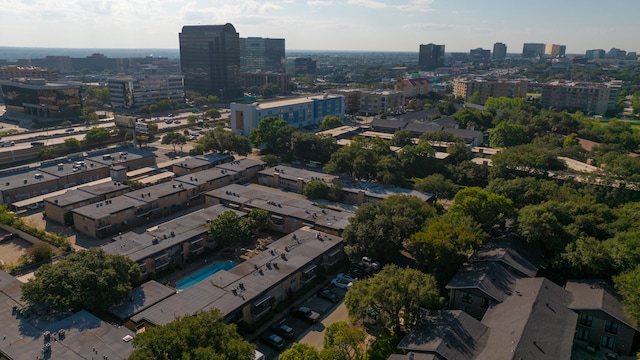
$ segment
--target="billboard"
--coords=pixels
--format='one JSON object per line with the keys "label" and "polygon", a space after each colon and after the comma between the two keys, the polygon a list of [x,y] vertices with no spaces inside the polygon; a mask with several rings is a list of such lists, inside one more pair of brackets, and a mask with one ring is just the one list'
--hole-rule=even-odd
{"label": "billboard", "polygon": [[148,125],[145,123],[135,123],[135,130],[136,134],[147,135],[148,135]]}
{"label": "billboard", "polygon": [[133,128],[136,123],[136,119],[135,117],[119,115],[114,115],[115,126],[116,125],[117,126],[129,128]]}

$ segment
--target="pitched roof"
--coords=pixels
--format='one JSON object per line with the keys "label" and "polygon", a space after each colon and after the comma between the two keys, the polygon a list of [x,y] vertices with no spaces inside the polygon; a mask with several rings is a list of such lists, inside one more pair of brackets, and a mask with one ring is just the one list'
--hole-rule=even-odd
{"label": "pitched roof", "polygon": [[506,237],[504,238],[495,240],[484,244],[475,252],[471,258],[471,262],[498,262],[515,270],[527,277],[535,277],[539,269],[544,266],[544,259],[541,253],[528,246],[523,239],[512,237]]}
{"label": "pitched roof", "polygon": [[602,280],[571,280],[566,283],[565,288],[572,296],[571,302],[568,309],[577,310],[600,310],[613,317],[637,331],[639,330],[633,325],[633,321],[627,316],[623,309],[621,298],[609,284]]}
{"label": "pitched roof", "polygon": [[477,289],[484,293],[496,301],[501,302],[507,297],[511,295],[514,284],[520,276],[504,267],[493,262],[481,262],[477,263],[469,263],[464,265],[453,277],[446,286],[446,289]]}
{"label": "pitched roof", "polygon": [[477,353],[481,351],[486,341],[489,331],[488,327],[484,325],[463,311],[457,310],[437,310],[426,312],[420,323],[398,343],[398,348],[423,353],[437,354],[444,359],[473,359]]}
{"label": "pitched roof", "polygon": [[515,281],[513,295],[505,298],[503,302],[490,306],[481,322],[491,330],[483,351],[478,355],[477,360],[521,359],[570,359],[577,317],[576,313],[567,308],[571,300],[571,296],[567,291],[545,278],[522,278]]}

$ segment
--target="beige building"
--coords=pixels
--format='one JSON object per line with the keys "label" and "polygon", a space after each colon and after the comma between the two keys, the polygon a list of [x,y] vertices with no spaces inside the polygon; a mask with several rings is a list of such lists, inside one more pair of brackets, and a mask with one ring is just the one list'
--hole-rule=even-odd
{"label": "beige building", "polygon": [[613,81],[606,83],[597,83],[577,82],[558,80],[541,85],[542,89],[541,103],[543,107],[564,110],[574,111],[579,110],[585,113],[603,114],[610,110],[615,110],[619,91],[622,85],[622,81]]}
{"label": "beige building", "polygon": [[65,218],[73,209],[77,208],[122,195],[131,189],[119,182],[108,182],[100,184],[84,186],[76,189],[69,190],[62,194],[45,198],[44,201],[44,209],[47,218],[55,221],[61,224],[65,224]]}
{"label": "beige building", "polygon": [[410,79],[400,79],[396,82],[394,86],[394,90],[403,92],[405,99],[411,99],[415,98],[420,95],[425,95],[432,90],[431,82],[425,78],[414,78]]}
{"label": "beige building", "polygon": [[188,157],[181,161],[172,165],[172,172],[177,176],[181,176],[197,172],[211,168],[222,163],[230,162],[234,160],[233,156],[229,154],[208,154],[204,155],[200,155],[192,157]]}
{"label": "beige building", "polygon": [[360,106],[359,113],[365,115],[377,115],[381,113],[388,115],[398,114],[403,112],[405,108],[405,97],[403,91],[388,90],[382,91],[366,91],[362,90],[360,98]]}
{"label": "beige building", "polygon": [[454,96],[468,102],[473,94],[478,92],[480,96],[480,103],[484,104],[489,97],[525,98],[527,93],[528,85],[528,80],[524,79],[516,80],[494,79],[489,79],[466,77],[463,77],[454,79]]}

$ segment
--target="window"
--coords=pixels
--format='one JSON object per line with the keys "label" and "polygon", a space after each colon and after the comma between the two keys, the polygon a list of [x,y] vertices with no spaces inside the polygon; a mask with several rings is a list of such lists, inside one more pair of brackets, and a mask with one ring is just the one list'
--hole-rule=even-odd
{"label": "window", "polygon": [[584,313],[582,313],[581,312],[579,321],[581,325],[590,326],[592,325],[593,318],[592,315],[588,315]]}
{"label": "window", "polygon": [[470,294],[466,292],[463,292],[462,301],[462,302],[470,304],[472,303],[472,299]]}
{"label": "window", "polygon": [[615,338],[611,337],[604,335],[606,336],[602,336],[601,343],[601,347],[610,349],[614,349],[613,348],[615,344]]}
{"label": "window", "polygon": [[576,332],[576,339],[588,341],[589,336],[590,332],[588,329],[580,328],[578,328]]}
{"label": "window", "polygon": [[607,320],[606,322],[605,320],[605,326],[604,331],[613,334],[617,334],[618,326],[619,325],[615,322],[612,322]]}

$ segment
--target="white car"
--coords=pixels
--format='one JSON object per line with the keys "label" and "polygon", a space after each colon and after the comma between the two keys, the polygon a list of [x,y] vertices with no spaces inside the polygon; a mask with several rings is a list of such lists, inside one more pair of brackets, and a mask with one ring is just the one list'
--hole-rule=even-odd
{"label": "white car", "polygon": [[331,284],[332,285],[336,287],[344,289],[348,289],[352,286],[352,282],[347,280],[343,278],[335,277],[337,278],[332,279]]}

